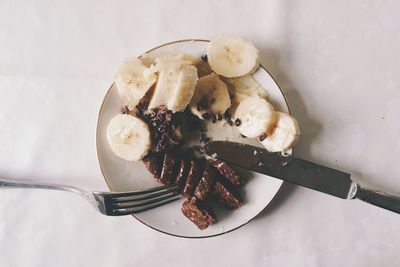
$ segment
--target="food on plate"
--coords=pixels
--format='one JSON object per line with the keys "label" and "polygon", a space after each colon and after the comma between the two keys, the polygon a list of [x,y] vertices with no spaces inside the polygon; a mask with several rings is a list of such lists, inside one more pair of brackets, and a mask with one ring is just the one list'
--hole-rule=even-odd
{"label": "food on plate", "polygon": [[286,151],[292,147],[298,141],[300,134],[300,129],[297,120],[293,117],[288,114],[280,112],[276,112],[277,116],[276,123],[269,134],[267,134],[265,138],[261,142],[266,148],[269,152],[277,152]]}
{"label": "food on plate", "polygon": [[233,114],[240,103],[242,101],[246,98],[250,96],[258,96],[267,100],[269,96],[267,91],[254,79],[252,75],[245,75],[245,76],[234,78],[225,78],[224,80],[227,84],[229,92],[232,97],[230,110]]}
{"label": "food on plate", "polygon": [[257,96],[249,96],[240,102],[235,112],[234,117],[242,122],[238,127],[239,132],[245,136],[251,138],[255,138],[264,133],[269,133],[275,122],[277,117],[276,113],[273,106],[265,99]]}
{"label": "food on plate", "polygon": [[216,218],[213,211],[195,197],[186,200],[183,204],[181,209],[183,214],[190,220],[195,224],[197,225],[199,229],[203,230],[205,229],[216,221]]}
{"label": "food on plate", "polygon": [[242,76],[253,73],[259,66],[260,58],[259,52],[253,44],[241,38],[224,35],[220,35],[212,40],[209,44],[207,51],[208,62],[212,70],[217,74],[229,78]]}
{"label": "food on plate", "polygon": [[226,178],[231,184],[235,186],[239,186],[243,184],[244,182],[240,174],[233,168],[225,162],[220,160],[210,160],[209,162],[218,170],[220,174]]}
{"label": "food on plate", "polygon": [[[145,166],[154,177],[163,184],[171,184],[171,181],[179,185],[179,192],[189,199],[196,198],[198,203],[206,205],[213,200],[220,202],[224,207],[230,210],[238,208],[242,205],[239,195],[234,187],[242,184],[242,182],[233,184],[230,181],[229,175],[236,175],[235,181],[244,181],[239,173],[226,163],[221,164],[221,160],[218,169],[211,161],[207,161],[203,158],[199,158],[195,155],[190,153],[191,148],[182,152],[176,148],[165,151],[153,152],[146,156],[143,160]],[[197,209],[201,209],[202,205],[198,205]],[[209,206],[208,211],[213,210]],[[164,172],[167,176],[163,177]],[[196,225],[200,228],[202,226]]]}
{"label": "food on plate", "polygon": [[213,187],[216,179],[216,173],[215,169],[211,165],[207,165],[195,189],[194,193],[195,197],[199,199],[200,200],[205,200],[210,196],[213,191]]}
{"label": "food on plate", "polygon": [[133,109],[145,95],[146,93],[156,81],[158,77],[153,73],[149,73],[145,71],[149,69],[142,63],[141,59],[133,58],[128,58],[123,61],[117,73],[115,80],[115,84],[122,101],[129,109]]}
{"label": "food on plate", "polygon": [[136,161],[142,159],[146,155],[149,150],[151,145],[151,141],[149,128],[147,124],[139,118],[126,114],[118,114],[111,119],[107,127],[107,140],[112,151],[119,157],[128,161]]}
{"label": "food on plate", "polygon": [[217,124],[224,129],[232,127],[244,137],[258,139],[270,152],[287,152],[298,140],[300,131],[296,120],[288,114],[276,111],[270,102],[268,93],[251,74],[259,67],[260,54],[253,44],[240,38],[222,35],[214,39],[208,44],[207,55],[196,56],[176,51],[146,54],[137,59],[131,58],[124,61],[115,77],[115,83],[122,102],[121,113],[111,119],[107,128],[107,138],[110,148],[118,157],[130,161],[143,161],[144,165],[156,180],[166,185],[177,184],[180,192],[186,197],[181,212],[201,230],[216,222],[216,217],[210,205],[215,202],[230,210],[238,208],[245,204],[240,194],[241,186],[245,184],[245,180],[237,170],[224,161],[204,157],[198,150],[200,145],[209,141],[213,137],[207,126]]}
{"label": "food on plate", "polygon": [[203,77],[198,80],[193,96],[190,102],[190,107],[191,111],[201,119],[205,118],[204,113],[209,115],[213,114],[224,114],[231,104],[230,96],[226,84],[215,74],[213,73]]}
{"label": "food on plate", "polygon": [[228,183],[227,182],[223,182],[223,180],[217,180],[215,184],[214,189],[214,193],[216,197],[221,204],[228,209],[236,209],[242,206],[242,201],[239,195],[235,190],[234,188],[230,187]]}
{"label": "food on plate", "polygon": [[175,112],[182,111],[184,110],[191,100],[193,95],[198,78],[197,69],[191,65],[176,65],[168,66],[169,67],[165,67],[160,70],[157,82],[151,99],[148,108],[150,109],[162,106],[166,106],[168,110]]}

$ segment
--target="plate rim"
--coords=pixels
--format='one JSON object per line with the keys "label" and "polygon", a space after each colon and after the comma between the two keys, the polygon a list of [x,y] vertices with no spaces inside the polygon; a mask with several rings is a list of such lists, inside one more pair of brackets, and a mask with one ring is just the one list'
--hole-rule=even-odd
{"label": "plate rim", "polygon": [[[216,234],[204,236],[188,236],[175,234],[164,231],[157,228],[148,224],[137,217],[133,213],[131,216],[144,225],[156,231],[170,236],[189,239],[202,239],[214,237],[223,235],[234,231],[248,224],[258,216],[266,209],[276,200],[278,194],[280,194],[286,182],[283,181],[278,190],[269,203],[258,213],[254,217],[238,226],[232,229]],[[99,159],[99,148],[98,144],[99,140],[98,136],[99,132],[99,125],[100,115],[102,112],[105,100],[109,94],[111,90],[114,85],[113,81],[104,96],[98,112],[96,126],[96,149],[97,161],[103,178],[106,183],[109,190],[112,190],[105,175]],[[139,58],[144,54],[148,53],[161,47],[177,43],[190,42],[202,42],[206,43],[211,41],[207,39],[203,39],[191,38],[189,39],[181,39],[164,43],[154,47],[140,54],[138,57]],[[286,96],[281,87],[271,73],[260,63],[260,67],[271,77],[277,86],[283,97],[286,105],[288,109],[288,113],[291,114],[290,106]]]}

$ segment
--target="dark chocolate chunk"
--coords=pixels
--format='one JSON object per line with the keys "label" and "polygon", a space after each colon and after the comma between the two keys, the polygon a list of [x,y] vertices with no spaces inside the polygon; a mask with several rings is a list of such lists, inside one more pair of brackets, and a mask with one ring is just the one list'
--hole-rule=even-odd
{"label": "dark chocolate chunk", "polygon": [[238,118],[237,118],[234,123],[235,123],[235,126],[240,126],[241,124],[241,120]]}
{"label": "dark chocolate chunk", "polygon": [[179,144],[181,139],[179,127],[177,127],[178,121],[178,116],[173,113],[165,107],[163,106],[153,109],[149,110],[138,116],[146,122],[150,127],[150,131],[155,150],[158,151],[162,151],[167,150]]}
{"label": "dark chocolate chunk", "polygon": [[212,208],[207,207],[197,199],[195,197],[191,197],[193,198],[188,199],[183,203],[182,208],[181,210],[184,215],[195,224],[198,228],[202,230],[206,229],[209,225],[213,224],[216,220],[216,218],[214,212],[210,209]]}
{"label": "dark chocolate chunk", "polygon": [[176,168],[175,166],[177,161],[177,158],[174,152],[170,150],[168,150],[165,154],[160,176],[159,181],[164,184],[168,185],[173,183],[175,178]]}
{"label": "dark chocolate chunk", "polygon": [[212,123],[215,123],[217,121],[217,117],[216,114],[212,113],[211,114],[211,119]]}
{"label": "dark chocolate chunk", "polygon": [[239,185],[243,184],[243,180],[240,174],[232,167],[225,162],[220,160],[215,160],[210,163],[218,170],[220,174],[226,178],[229,182],[236,186],[241,186]]}
{"label": "dark chocolate chunk", "polygon": [[231,119],[231,115],[229,111],[226,111],[224,114],[224,119],[226,120],[230,120]]}
{"label": "dark chocolate chunk", "polygon": [[191,197],[193,194],[196,187],[198,183],[203,170],[202,162],[200,160],[194,159],[195,160],[191,160],[189,173],[186,180],[183,190],[183,195],[187,197]]}
{"label": "dark chocolate chunk", "polygon": [[259,141],[262,141],[267,138],[267,134],[265,133],[262,134],[258,137]]}
{"label": "dark chocolate chunk", "polygon": [[180,191],[182,190],[189,172],[190,166],[190,161],[186,160],[187,159],[182,159],[179,164],[179,171],[175,181],[176,185],[177,184]]}
{"label": "dark chocolate chunk", "polygon": [[202,118],[205,120],[210,120],[211,118],[211,114],[207,112],[202,114]]}
{"label": "dark chocolate chunk", "polygon": [[229,126],[233,126],[234,124],[235,123],[231,120],[228,120],[228,122]]}
{"label": "dark chocolate chunk", "polygon": [[200,57],[204,62],[208,62],[208,56],[205,54]]}
{"label": "dark chocolate chunk", "polygon": [[210,165],[207,165],[199,182],[197,186],[196,187],[194,194],[198,199],[203,200],[207,199],[211,192],[217,175],[215,168]]}
{"label": "dark chocolate chunk", "polygon": [[224,117],[220,114],[217,114],[217,120],[221,121],[223,118]]}
{"label": "dark chocolate chunk", "polygon": [[230,209],[236,209],[242,206],[242,202],[237,192],[235,192],[233,188],[229,187],[229,185],[224,183],[220,180],[217,180],[214,185],[214,194],[217,199],[225,208]]}

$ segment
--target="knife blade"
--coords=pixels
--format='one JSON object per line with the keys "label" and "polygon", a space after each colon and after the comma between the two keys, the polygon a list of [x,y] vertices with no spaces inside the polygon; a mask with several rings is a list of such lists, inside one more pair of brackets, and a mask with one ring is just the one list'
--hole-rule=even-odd
{"label": "knife blade", "polygon": [[291,155],[285,156],[280,153],[272,153],[262,148],[245,144],[226,141],[213,141],[205,144],[204,149],[205,153],[212,157],[249,170],[264,174],[301,186],[344,199],[358,198],[372,204],[395,212],[400,213],[400,197],[364,187],[358,184],[351,179],[351,174],[298,158]]}

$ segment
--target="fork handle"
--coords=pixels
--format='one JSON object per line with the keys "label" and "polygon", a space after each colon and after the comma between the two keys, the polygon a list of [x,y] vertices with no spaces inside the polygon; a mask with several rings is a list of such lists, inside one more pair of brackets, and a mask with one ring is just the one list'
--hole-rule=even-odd
{"label": "fork handle", "polygon": [[72,186],[63,185],[59,184],[39,183],[29,181],[19,180],[4,179],[0,179],[0,188],[7,189],[16,188],[37,189],[43,189],[56,190],[67,191],[76,193],[80,194],[84,194],[84,191]]}
{"label": "fork handle", "polygon": [[357,187],[357,192],[355,196],[355,198],[357,198],[374,205],[400,214],[400,197],[382,192],[377,190],[366,188],[359,185]]}

